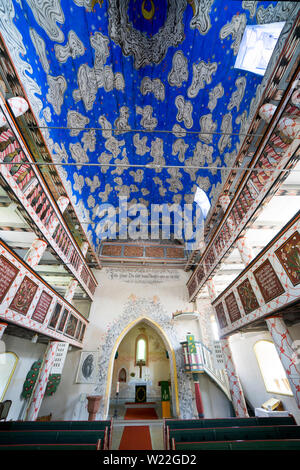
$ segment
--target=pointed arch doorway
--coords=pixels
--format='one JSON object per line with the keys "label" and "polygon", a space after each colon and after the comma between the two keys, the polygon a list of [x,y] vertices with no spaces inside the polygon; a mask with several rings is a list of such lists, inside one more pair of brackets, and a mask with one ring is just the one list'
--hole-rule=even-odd
{"label": "pointed arch doorway", "polygon": [[[117,399],[119,404],[132,403],[136,403],[136,392],[139,388],[139,395],[141,400],[142,394],[141,387],[145,386],[146,404],[154,400],[160,410],[161,395],[161,391],[159,383],[168,381],[170,385],[171,401],[171,413],[173,417],[179,417],[179,406],[176,362],[174,350],[166,334],[162,328],[158,323],[147,317],[139,317],[126,326],[115,342],[110,358],[107,376],[107,382],[104,407],[106,416],[108,416]],[[138,363],[140,358],[137,355],[139,341],[142,337],[145,341],[144,350],[146,354],[143,360],[144,364]],[[126,376],[126,383],[117,379]]]}

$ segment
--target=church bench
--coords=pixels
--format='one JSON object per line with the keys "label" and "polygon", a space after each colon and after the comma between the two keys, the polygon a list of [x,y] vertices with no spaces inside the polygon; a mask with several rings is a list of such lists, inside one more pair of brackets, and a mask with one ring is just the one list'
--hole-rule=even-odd
{"label": "church bench", "polygon": [[233,441],[195,442],[175,442],[175,440],[172,440],[172,450],[187,450],[191,451],[196,450],[200,451],[211,450],[274,450],[300,450],[300,439],[287,439],[285,440],[261,440],[239,441]]}
{"label": "church bench", "polygon": [[25,444],[95,444],[101,439],[101,449],[106,450],[107,448],[107,429],[104,430],[98,430],[94,431],[86,430],[47,430],[5,431],[0,431],[0,445]]}
{"label": "church bench", "polygon": [[19,430],[62,430],[94,430],[105,430],[107,427],[107,438],[105,444],[109,449],[110,447],[111,436],[112,430],[112,418],[111,420],[95,421],[12,421],[0,422],[0,431]]}
{"label": "church bench", "polygon": [[89,444],[79,444],[81,443],[75,444],[14,444],[4,445],[0,444],[0,451],[22,451],[27,450],[31,451],[36,450],[70,450],[74,451],[83,450],[91,450],[93,451],[101,449],[101,438],[97,443]]}
{"label": "church bench", "polygon": [[296,421],[292,415],[288,416],[278,417],[258,417],[240,418],[236,417],[228,418],[199,419],[184,420],[170,419],[164,419],[163,432],[165,443],[165,448],[168,448],[169,442],[168,436],[171,429],[182,429],[186,428],[190,429],[195,428],[208,428],[229,427],[252,426],[296,425]]}
{"label": "church bench", "polygon": [[294,439],[300,439],[300,426],[291,425],[293,426],[259,426],[223,428],[181,429],[173,429],[169,430],[169,444],[173,439],[177,442],[226,441],[243,440]]}

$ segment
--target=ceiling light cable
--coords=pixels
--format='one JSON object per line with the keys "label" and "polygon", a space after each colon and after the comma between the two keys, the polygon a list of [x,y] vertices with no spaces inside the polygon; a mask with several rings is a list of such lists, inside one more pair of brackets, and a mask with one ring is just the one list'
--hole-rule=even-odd
{"label": "ceiling light cable", "polygon": [[73,162],[71,163],[55,162],[5,162],[1,161],[0,165],[16,165],[23,166],[21,165],[40,166],[60,166],[93,167],[114,167],[127,169],[134,168],[144,168],[153,170],[157,169],[164,170],[162,169],[174,168],[184,170],[225,170],[246,171],[250,172],[255,171],[259,172],[263,171],[272,172],[300,172],[300,170],[294,169],[289,169],[267,168],[262,167],[254,168],[250,168],[241,166],[239,167],[213,166],[209,165],[207,166],[177,165],[161,165],[153,163],[143,164],[132,164],[110,163],[95,163]]}

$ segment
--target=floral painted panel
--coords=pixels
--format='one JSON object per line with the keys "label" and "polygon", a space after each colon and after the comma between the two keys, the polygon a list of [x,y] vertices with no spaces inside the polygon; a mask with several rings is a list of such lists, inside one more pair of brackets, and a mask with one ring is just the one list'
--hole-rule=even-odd
{"label": "floral painted panel", "polygon": [[276,256],[285,270],[290,280],[294,286],[300,283],[300,235],[298,231],[294,232],[283,245],[275,251]]}

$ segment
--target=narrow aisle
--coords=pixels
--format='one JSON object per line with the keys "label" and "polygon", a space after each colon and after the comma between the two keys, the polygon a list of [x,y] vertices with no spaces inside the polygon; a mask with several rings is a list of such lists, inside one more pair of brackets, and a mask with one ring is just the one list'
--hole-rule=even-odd
{"label": "narrow aisle", "polygon": [[151,437],[150,433],[149,426],[124,426],[124,428],[119,448],[119,450],[152,450],[152,446]]}

